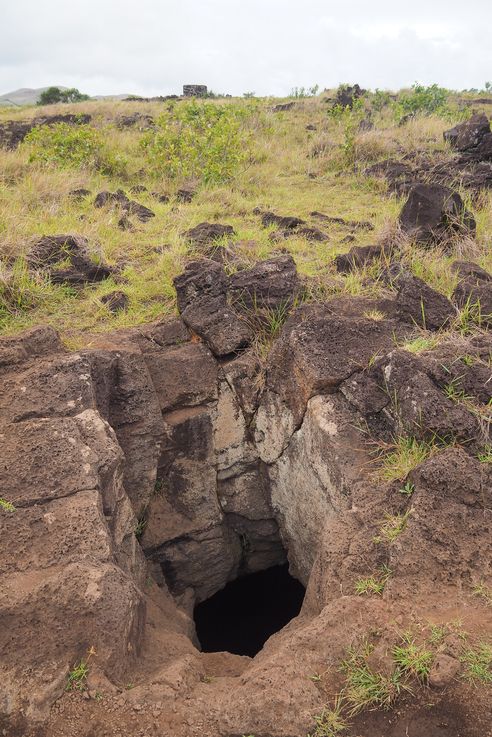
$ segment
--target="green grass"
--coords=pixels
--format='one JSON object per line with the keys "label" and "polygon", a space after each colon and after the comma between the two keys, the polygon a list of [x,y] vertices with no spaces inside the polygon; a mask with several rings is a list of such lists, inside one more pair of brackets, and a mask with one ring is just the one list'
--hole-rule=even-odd
{"label": "green grass", "polygon": [[339,695],[335,699],[332,708],[326,706],[320,714],[314,717],[315,725],[315,729],[307,737],[335,737],[347,731],[350,726],[343,714],[345,705],[343,696]]}
{"label": "green grass", "polygon": [[492,445],[486,444],[482,452],[478,453],[477,457],[480,462],[486,464],[492,464]]}
{"label": "green grass", "polygon": [[377,465],[375,472],[376,477],[383,481],[389,482],[396,481],[404,482],[409,473],[421,464],[437,451],[437,447],[434,443],[427,441],[420,441],[413,437],[405,436],[399,436],[393,443],[379,448],[376,461]]}
{"label": "green grass", "polygon": [[410,482],[406,482],[399,490],[399,493],[403,495],[408,497],[412,495],[414,493],[415,489],[415,488],[414,484]]}
{"label": "green grass", "polygon": [[467,649],[461,658],[461,661],[465,669],[463,676],[466,680],[476,684],[492,684],[492,648],[489,644],[482,642],[477,645],[473,648]]}
{"label": "green grass", "polygon": [[488,586],[482,581],[473,588],[474,595],[478,597],[484,601],[487,605],[492,606],[492,589]]}
{"label": "green grass", "polygon": [[399,537],[406,527],[408,519],[411,513],[411,510],[394,515],[387,513],[385,514],[384,519],[381,525],[379,534],[372,539],[376,544],[383,543],[391,544]]}
{"label": "green grass", "polygon": [[[371,220],[375,231],[356,231],[357,246],[376,242],[394,227],[402,203],[397,197],[388,197],[386,182],[359,174],[369,163],[420,151],[446,151],[441,132],[450,126],[449,111],[423,115],[400,127],[395,125],[395,103],[383,104],[383,94],[370,94],[363,106],[373,106],[374,131],[359,133],[356,125],[365,111],[358,104],[352,112],[341,110],[330,116],[322,95],[297,98],[295,109],[285,114],[272,113],[272,100],[233,99],[174,104],[91,101],[57,107],[0,111],[0,120],[63,112],[89,113],[94,117],[90,126],[38,128],[17,151],[0,151],[0,285],[0,330],[9,335],[38,323],[49,323],[59,329],[65,342],[81,347],[90,342],[92,334],[141,324],[175,315],[176,304],[173,279],[195,253],[181,234],[201,221],[231,223],[238,234],[231,245],[238,260],[247,265],[278,252],[279,244],[272,243],[253,208],[260,207],[299,216],[328,233],[327,243],[313,243],[298,235],[280,244],[294,257],[301,277],[311,279],[306,284],[306,298],[313,301],[335,295],[372,296],[387,294],[385,285],[378,278],[384,263],[375,263],[344,276],[336,273],[334,258],[351,247],[342,240],[349,230],[341,224],[319,222],[309,216],[313,209],[350,220]],[[32,238],[41,234],[75,233],[87,237],[94,253],[118,270],[113,280],[69,291],[52,285],[36,273],[22,273],[22,263]],[[410,244],[401,250],[404,264],[448,297],[457,282],[449,258],[438,249],[418,250]],[[136,221],[134,233],[118,229],[118,208],[93,208],[93,197],[100,191],[121,189],[155,212],[156,217],[144,225]],[[491,194],[473,206],[478,225],[475,260],[487,269],[492,265],[488,238],[492,228]],[[157,122],[157,130],[119,129],[114,123],[115,117],[134,113],[151,114]],[[114,315],[101,302],[101,297],[117,287],[129,297],[129,308]],[[196,196],[190,204],[179,203],[174,195],[182,185],[196,188]],[[462,310],[458,330],[473,330],[477,327],[470,310]],[[92,193],[80,202],[72,199],[68,192],[83,186]],[[429,350],[433,338],[422,336],[409,350]],[[367,318],[380,321],[383,311],[375,308],[366,310]],[[169,194],[169,203],[157,202],[152,191]],[[130,188],[142,184],[149,190],[132,196]],[[273,315],[269,331],[274,335],[277,321]],[[316,131],[306,131],[308,122],[316,125]],[[414,94],[427,99],[428,89]]]}
{"label": "green grass", "polygon": [[73,668],[70,672],[68,678],[66,688],[67,691],[81,691],[85,689],[88,673],[89,675],[89,668],[87,660],[80,660]]}
{"label": "green grass", "polygon": [[372,671],[367,664],[367,658],[373,648],[364,642],[360,647],[350,648],[347,659],[342,662],[342,670],[345,675],[345,683],[343,694],[347,704],[347,713],[352,716],[368,708],[389,708],[401,692],[406,688],[401,678],[401,674],[397,669],[390,677]]}
{"label": "green grass", "polygon": [[450,631],[447,625],[439,625],[431,625],[430,628],[429,643],[434,646],[439,646],[444,640]]}
{"label": "green grass", "polygon": [[391,574],[391,570],[386,566],[382,566],[382,568],[375,574],[366,578],[358,579],[355,583],[355,593],[358,595],[373,594],[382,596],[387,582]]}
{"label": "green grass", "polygon": [[453,401],[458,402],[469,402],[473,400],[473,397],[466,395],[465,391],[460,387],[460,381],[462,377],[457,377],[445,385],[443,389],[445,396]]}
{"label": "green grass", "polygon": [[415,677],[421,681],[426,682],[432,665],[433,657],[433,653],[422,645],[417,644],[412,635],[407,633],[403,636],[401,644],[394,647],[392,654],[395,662],[403,674]]}
{"label": "green grass", "polygon": [[0,497],[0,510],[2,510],[8,512],[14,512],[16,509],[14,505],[12,503],[5,499]]}

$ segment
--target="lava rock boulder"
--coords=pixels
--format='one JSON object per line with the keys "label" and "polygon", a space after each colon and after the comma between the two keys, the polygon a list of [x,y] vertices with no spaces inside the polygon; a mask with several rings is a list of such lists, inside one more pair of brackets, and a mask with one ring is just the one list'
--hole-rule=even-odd
{"label": "lava rock boulder", "polygon": [[447,187],[436,184],[418,184],[411,189],[406,202],[400,214],[399,220],[402,231],[416,242],[426,245],[431,245],[435,243],[442,243],[457,235],[475,236],[476,222],[471,213],[467,210],[459,193]]}

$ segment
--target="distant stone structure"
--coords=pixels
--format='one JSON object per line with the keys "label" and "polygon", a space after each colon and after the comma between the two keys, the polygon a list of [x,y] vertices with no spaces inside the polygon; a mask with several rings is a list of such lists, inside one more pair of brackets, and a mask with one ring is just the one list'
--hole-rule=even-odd
{"label": "distant stone structure", "polygon": [[183,85],[183,97],[205,97],[207,94],[207,85],[199,85],[195,84],[193,85]]}

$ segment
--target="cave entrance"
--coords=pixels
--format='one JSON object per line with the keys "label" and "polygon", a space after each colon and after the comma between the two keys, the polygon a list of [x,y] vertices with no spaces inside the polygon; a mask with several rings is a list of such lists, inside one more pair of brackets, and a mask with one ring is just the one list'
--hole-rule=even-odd
{"label": "cave entrance", "polygon": [[228,651],[235,654],[253,657],[260,651],[268,638],[281,629],[300,612],[305,592],[304,586],[289,574],[288,564],[271,567],[265,570],[242,577],[228,584],[221,590],[195,607],[194,614],[197,636],[203,651],[208,652]]}

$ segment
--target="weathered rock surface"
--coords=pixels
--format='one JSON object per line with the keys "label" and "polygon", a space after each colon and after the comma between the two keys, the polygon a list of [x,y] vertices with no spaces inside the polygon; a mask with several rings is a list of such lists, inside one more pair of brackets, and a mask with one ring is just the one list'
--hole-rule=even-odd
{"label": "weathered rock surface", "polygon": [[94,201],[94,207],[99,208],[110,205],[115,205],[121,208],[126,213],[130,215],[134,215],[142,222],[146,222],[156,215],[154,212],[138,202],[129,199],[122,189],[120,189],[115,192],[106,191],[102,191],[98,193]]}
{"label": "weathered rock surface", "polygon": [[225,356],[247,347],[252,340],[252,332],[247,324],[227,301],[228,279],[221,265],[211,261],[202,260],[189,263],[184,272],[174,280],[177,296],[178,307],[184,321],[188,327],[202,337],[215,355]]}
{"label": "weathered rock surface", "polygon": [[462,152],[468,151],[477,147],[485,138],[491,134],[490,123],[489,118],[483,113],[479,113],[474,115],[468,120],[444,132],[444,140],[450,143],[453,148]]}
{"label": "weathered rock surface", "polygon": [[410,190],[407,201],[400,214],[400,225],[403,231],[417,242],[425,244],[444,241],[457,234],[474,235],[476,228],[476,224],[472,215],[467,211],[459,193],[443,186],[435,184],[418,184]]}
{"label": "weathered rock surface", "polygon": [[338,255],[335,259],[336,270],[342,273],[348,273],[371,263],[376,259],[381,258],[385,253],[384,247],[379,245],[370,245],[366,246],[354,246],[345,254]]}
{"label": "weathered rock surface", "polygon": [[422,280],[410,274],[404,274],[399,277],[397,282],[398,292],[396,302],[402,318],[426,329],[433,330],[441,329],[456,316],[456,310],[446,297],[430,287]]}
{"label": "weathered rock surface", "polygon": [[[90,249],[88,240],[84,237],[75,235],[58,235],[54,236],[44,236],[33,245],[28,254],[28,262],[31,268],[45,271],[53,283],[63,283],[75,285],[101,281],[109,277],[113,270],[92,254]],[[69,266],[65,265],[68,259]]]}
{"label": "weathered rock surface", "polygon": [[192,245],[205,255],[209,256],[212,247],[215,242],[224,238],[230,238],[236,234],[233,227],[229,225],[224,225],[217,223],[211,223],[203,222],[182,234],[185,239],[192,243]]}
{"label": "weathered rock surface", "polygon": [[238,303],[240,307],[251,309],[261,309],[266,308],[272,310],[282,307],[287,308],[291,306],[300,289],[300,283],[295,263],[291,255],[287,255],[262,261],[251,268],[237,271],[230,279],[229,290],[234,302]]}
{"label": "weathered rock surface", "polygon": [[[102,336],[92,349],[67,354],[52,328],[43,328],[0,340],[0,423],[2,495],[16,510],[0,509],[0,617],[7,623],[0,634],[0,726],[28,735],[31,720],[48,718],[46,734],[72,734],[74,726],[124,735],[137,712],[143,731],[210,737],[251,734],[290,737],[307,734],[326,703],[325,688],[335,694],[344,685],[339,666],[349,647],[367,639],[373,647],[369,667],[390,677],[393,672],[392,645],[416,622],[446,623],[459,617],[483,637],[490,627],[489,608],[473,592],[478,583],[491,586],[491,473],[482,458],[491,444],[486,422],[478,422],[490,399],[490,340],[485,331],[468,338],[444,338],[438,348],[416,355],[394,346],[412,330],[404,288],[434,305],[420,283],[398,278],[401,297],[384,300],[384,320],[368,319],[368,299],[336,297],[327,304],[298,308],[285,323],[264,367],[252,348],[232,357],[211,350],[223,312],[202,329],[202,342],[188,328],[210,308],[186,315],[189,308],[215,303],[227,311],[235,288],[248,290],[249,297],[267,308],[279,303],[281,283],[292,296],[298,279],[288,256],[237,273],[236,287],[219,264],[204,260],[192,263],[176,282],[181,319]],[[253,660],[225,653],[200,653],[190,617],[194,606],[240,576],[287,561],[293,574],[308,585],[302,614],[271,638]],[[479,688],[465,690],[457,677],[462,645],[447,640],[434,658],[430,679],[435,699],[444,698],[453,715],[465,696],[478,713],[487,715],[490,705]],[[394,451],[396,438],[428,443],[427,459],[389,484],[381,476],[379,452]],[[88,698],[63,697],[48,716],[51,704],[63,694],[69,669],[86,657],[92,647],[90,683],[104,683],[103,705],[87,691]],[[356,584],[388,571],[383,595],[356,596]],[[401,700],[390,714],[397,730],[412,723],[414,703]],[[405,524],[394,540],[381,538],[381,527],[390,515],[405,515]],[[471,263],[456,266],[462,278],[489,285],[488,275]],[[457,382],[475,404],[450,398],[449,382]],[[323,672],[323,691],[311,678]],[[136,683],[128,692],[120,684]]]}

